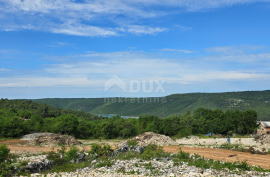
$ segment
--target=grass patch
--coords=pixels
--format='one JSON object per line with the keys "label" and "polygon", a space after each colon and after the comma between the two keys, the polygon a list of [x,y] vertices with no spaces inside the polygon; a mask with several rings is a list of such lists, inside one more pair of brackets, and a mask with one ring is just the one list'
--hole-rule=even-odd
{"label": "grass patch", "polygon": [[52,173],[69,172],[73,172],[80,168],[83,168],[91,166],[91,163],[89,162],[84,162],[80,163],[64,163],[60,165],[53,166],[51,169],[41,172],[40,171],[41,174]]}

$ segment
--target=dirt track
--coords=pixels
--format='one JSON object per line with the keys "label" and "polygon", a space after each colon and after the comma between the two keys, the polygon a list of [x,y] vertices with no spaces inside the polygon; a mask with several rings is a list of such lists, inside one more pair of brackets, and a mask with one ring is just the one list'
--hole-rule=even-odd
{"label": "dirt track", "polygon": [[[270,155],[261,155],[246,153],[228,150],[215,149],[205,148],[192,147],[176,146],[163,146],[164,150],[167,152],[174,152],[174,153],[178,152],[179,147],[181,147],[184,152],[187,152],[193,154],[198,154],[208,159],[212,159],[216,160],[233,162],[238,161],[242,161],[247,160],[247,162],[251,165],[261,166],[263,168],[270,169]],[[41,147],[23,146],[17,145],[18,143],[22,144],[26,142],[25,141],[17,140],[8,140],[6,141],[0,141],[0,144],[3,143],[7,144],[9,148],[10,148],[12,152],[31,152],[29,153],[38,152],[48,152],[52,150],[52,148],[50,147]],[[88,146],[84,148],[87,150],[90,150],[91,148],[92,147]],[[234,155],[233,157],[229,157],[230,155]],[[56,147],[55,150],[57,149]]]}
{"label": "dirt track", "polygon": [[[270,169],[270,155],[260,155],[247,153],[235,151],[218,149],[202,148],[193,147],[175,146],[163,146],[163,149],[167,152],[174,152],[174,153],[178,152],[179,147],[181,147],[184,152],[187,152],[193,154],[198,154],[208,159],[212,159],[216,160],[232,162],[238,161],[242,161],[247,160],[247,163],[251,165],[261,166],[263,168]],[[231,155],[236,155],[232,157],[228,157]]]}

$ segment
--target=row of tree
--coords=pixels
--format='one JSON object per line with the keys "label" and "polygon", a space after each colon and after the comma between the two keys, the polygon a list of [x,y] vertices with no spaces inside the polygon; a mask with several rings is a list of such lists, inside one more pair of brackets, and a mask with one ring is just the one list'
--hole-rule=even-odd
{"label": "row of tree", "polygon": [[[88,138],[92,137],[96,138],[103,137],[107,139],[122,137],[131,137],[145,132],[150,131],[171,136],[177,135],[181,137],[193,134],[206,134],[210,132],[217,134],[228,134],[228,132],[234,132],[244,134],[252,133],[256,129],[257,113],[252,110],[241,111],[237,110],[229,110],[225,112],[218,110],[213,110],[201,108],[197,109],[192,115],[189,110],[183,115],[176,115],[165,118],[161,118],[152,115],[140,116],[138,119],[132,118],[125,119],[118,116],[110,118],[100,118],[88,113],[82,113],[77,111],[63,110],[42,104],[33,103],[29,101],[17,100],[1,100],[0,103],[0,136],[8,138],[12,138],[19,137],[25,134],[35,132],[49,132],[73,135],[79,138]],[[44,107],[49,108],[44,111]],[[29,118],[24,120],[22,117]]]}

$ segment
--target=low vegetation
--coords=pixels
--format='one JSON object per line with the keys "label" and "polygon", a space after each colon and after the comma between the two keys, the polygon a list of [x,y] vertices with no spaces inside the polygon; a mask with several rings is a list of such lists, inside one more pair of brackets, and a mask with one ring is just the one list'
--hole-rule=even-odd
{"label": "low vegetation", "polygon": [[[94,155],[90,153],[104,152],[104,147],[95,145],[95,150],[90,152],[88,157],[87,157],[85,162],[79,163],[81,164],[67,162],[59,166],[56,166],[52,169],[42,173],[55,172],[61,172],[59,171],[70,172],[72,168],[74,170],[78,168],[88,167],[94,165],[94,168],[106,167],[110,167],[114,164],[116,160],[130,160],[135,158],[141,161],[146,163],[137,163],[133,164],[137,167],[143,165],[146,169],[150,169],[152,173],[152,175],[156,174],[157,176],[157,171],[151,169],[153,168],[150,160],[155,159],[169,158],[169,159],[173,160],[175,166],[177,165],[181,165],[186,162],[188,166],[195,166],[204,169],[208,169],[210,168],[218,170],[227,170],[239,172],[240,171],[248,171],[252,170],[260,172],[270,172],[270,170],[264,169],[260,167],[248,165],[246,161],[238,162],[233,163],[229,162],[216,161],[211,159],[206,159],[197,154],[192,155],[183,151],[180,147],[178,153],[171,155],[170,153],[164,152],[163,148],[153,144],[151,144],[144,148],[144,152],[141,154],[134,152],[129,151],[127,152],[119,153],[118,156],[112,157],[108,154],[104,153],[100,156]],[[126,173],[124,169],[119,169],[117,172]],[[91,163],[95,160],[96,162],[95,164]],[[130,174],[135,174],[134,172]]]}

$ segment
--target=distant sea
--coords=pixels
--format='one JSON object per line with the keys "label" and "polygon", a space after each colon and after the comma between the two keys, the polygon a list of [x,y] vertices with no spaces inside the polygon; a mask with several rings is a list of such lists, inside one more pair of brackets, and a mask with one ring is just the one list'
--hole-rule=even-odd
{"label": "distant sea", "polygon": [[[110,118],[114,116],[115,116],[117,115],[109,114],[98,114],[99,117],[103,116],[101,117],[106,117]],[[120,116],[123,118],[138,118],[140,117],[130,116]]]}

